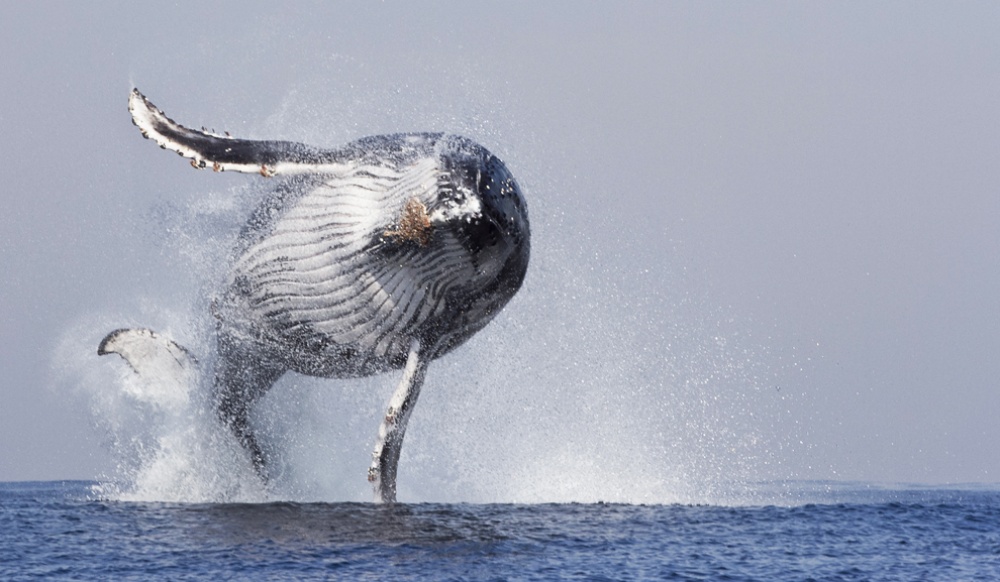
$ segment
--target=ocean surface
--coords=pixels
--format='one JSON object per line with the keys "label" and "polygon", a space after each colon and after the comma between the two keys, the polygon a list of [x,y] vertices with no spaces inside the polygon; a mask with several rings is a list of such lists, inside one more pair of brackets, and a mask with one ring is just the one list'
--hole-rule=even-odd
{"label": "ocean surface", "polygon": [[891,580],[1000,580],[1000,488],[889,488],[860,484],[797,483],[772,489],[775,502],[735,506],[586,504],[401,504],[390,506],[354,503],[187,504],[100,500],[91,481],[0,483],[0,580],[155,580],[212,579],[267,580]]}

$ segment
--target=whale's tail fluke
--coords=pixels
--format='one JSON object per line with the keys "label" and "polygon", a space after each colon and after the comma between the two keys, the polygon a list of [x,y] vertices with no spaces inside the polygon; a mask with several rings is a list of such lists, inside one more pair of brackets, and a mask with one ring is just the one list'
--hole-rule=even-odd
{"label": "whale's tail fluke", "polygon": [[98,355],[119,354],[140,375],[182,376],[191,372],[197,367],[197,359],[186,349],[167,337],[147,329],[118,329],[108,334],[101,342],[98,348]]}
{"label": "whale's tail fluke", "polygon": [[122,357],[141,379],[141,382],[128,384],[128,391],[141,400],[163,407],[175,407],[185,405],[198,374],[198,361],[189,351],[169,338],[147,329],[118,329],[107,335],[101,342],[97,351],[98,355],[117,354]]}

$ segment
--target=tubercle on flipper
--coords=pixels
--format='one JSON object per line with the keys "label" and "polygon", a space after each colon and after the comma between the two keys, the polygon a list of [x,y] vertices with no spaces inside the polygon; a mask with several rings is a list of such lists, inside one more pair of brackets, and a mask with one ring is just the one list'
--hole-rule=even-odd
{"label": "tubercle on flipper", "polygon": [[136,99],[141,100],[145,110],[159,117],[169,125],[206,136],[221,139],[236,139],[227,130],[221,134],[214,131],[209,131],[204,128],[200,130],[195,130],[179,123],[167,116],[165,112],[154,104],[142,93],[137,88],[133,88],[130,94],[128,107],[131,115],[133,124],[137,126],[144,137],[151,139],[146,130],[137,122],[135,105]]}
{"label": "tubercle on flipper", "polygon": [[[236,140],[228,131],[221,134],[203,129],[195,130],[178,123],[168,116],[135,87],[129,95],[128,107],[133,124],[139,129],[142,136],[155,142],[161,149],[173,151],[180,156],[190,160],[190,165],[196,169],[205,169],[210,163],[214,171],[219,172],[226,170],[225,165],[216,160],[207,159],[194,143],[185,143],[185,140]],[[262,175],[269,176],[275,173],[262,171]],[[240,170],[239,165],[233,165],[230,169]]]}

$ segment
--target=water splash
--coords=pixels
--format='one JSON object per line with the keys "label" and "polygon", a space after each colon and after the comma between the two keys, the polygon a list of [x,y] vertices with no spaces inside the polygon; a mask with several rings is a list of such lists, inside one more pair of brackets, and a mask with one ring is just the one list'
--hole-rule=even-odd
{"label": "water splash", "polygon": [[[650,503],[739,503],[751,482],[783,477],[778,443],[787,442],[788,435],[774,434],[781,412],[770,390],[762,349],[741,335],[740,325],[686,298],[671,298],[665,291],[634,286],[635,275],[608,269],[582,276],[575,257],[541,257],[523,292],[508,309],[508,313],[453,360],[441,362],[429,372],[428,383],[404,451],[419,458],[404,460],[401,471],[420,472],[418,479],[400,481],[421,486],[409,492],[418,499],[532,502],[560,501]],[[437,475],[425,469],[437,465]]]}

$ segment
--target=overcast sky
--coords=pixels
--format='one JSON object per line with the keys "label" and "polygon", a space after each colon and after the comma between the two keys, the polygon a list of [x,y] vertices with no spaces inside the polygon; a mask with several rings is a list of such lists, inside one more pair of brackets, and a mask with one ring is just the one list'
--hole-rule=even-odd
{"label": "overcast sky", "polygon": [[[476,138],[506,161],[525,191],[533,228],[532,263],[524,289],[499,320],[448,360],[432,366],[403,459],[428,483],[461,472],[440,448],[462,438],[447,415],[478,419],[467,427],[481,465],[494,453],[511,479],[533,480],[534,469],[554,464],[538,441],[571,443],[560,474],[569,480],[592,479],[602,468],[580,468],[583,456],[613,473],[633,470],[613,463],[642,441],[648,460],[639,473],[673,482],[724,475],[737,466],[741,477],[921,482],[1000,482],[1000,97],[1000,6],[995,3],[564,3],[364,2],[100,3],[0,3],[0,153],[4,162],[0,244],[0,480],[93,478],[113,464],[87,397],[73,387],[73,376],[114,364],[96,357],[96,341],[118,325],[166,326],[183,338],[183,315],[206,282],[188,264],[236,232],[239,211],[205,207],[246,195],[252,177],[199,172],[140,137],[126,113],[127,92],[136,85],[175,120],[247,137],[293,139],[331,147],[368,134],[443,129]],[[341,398],[351,385],[304,383],[310,399]],[[525,498],[511,487],[479,491],[484,499]],[[368,426],[343,410],[331,423]]]}

